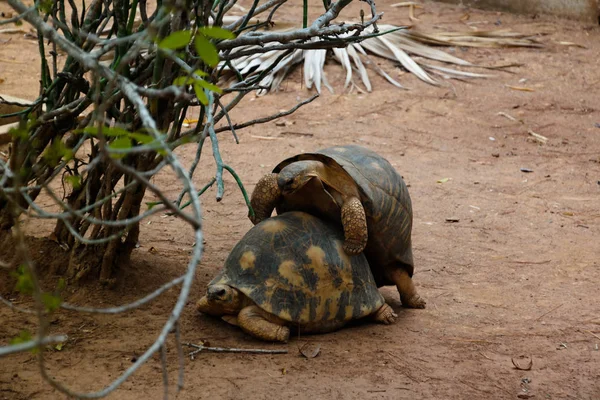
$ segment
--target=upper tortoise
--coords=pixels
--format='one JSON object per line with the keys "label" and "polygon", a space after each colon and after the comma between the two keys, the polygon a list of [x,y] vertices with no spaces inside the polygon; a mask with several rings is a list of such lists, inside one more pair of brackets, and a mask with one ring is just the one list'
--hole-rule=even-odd
{"label": "upper tortoise", "polygon": [[231,251],[222,270],[209,284],[206,295],[198,301],[197,308],[200,312],[218,316],[241,327],[246,332],[260,339],[271,341],[288,341],[291,328],[307,333],[321,333],[333,331],[342,327],[349,321],[369,316],[376,321],[387,324],[393,323],[397,316],[379,293],[364,254],[349,256],[342,250],[343,234],[339,228],[330,222],[325,222],[312,215],[300,212],[289,212],[266,220],[250,229]]}
{"label": "upper tortoise", "polygon": [[251,220],[255,224],[269,218],[274,208],[280,214],[288,211],[297,210],[342,223],[345,237],[343,248],[350,256],[364,251],[378,287],[396,284],[403,306],[424,309],[426,302],[418,294],[412,280],[414,269],[411,238],[412,222],[412,206],[407,187],[402,178],[385,158],[370,150],[355,144],[326,148],[313,153],[303,153],[284,160],[275,167],[272,172],[260,179],[252,194],[251,202],[255,215]]}

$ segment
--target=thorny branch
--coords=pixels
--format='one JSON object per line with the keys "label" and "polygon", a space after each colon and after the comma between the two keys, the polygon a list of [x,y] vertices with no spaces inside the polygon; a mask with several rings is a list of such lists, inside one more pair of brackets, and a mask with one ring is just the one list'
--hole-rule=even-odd
{"label": "thorny branch", "polygon": [[[169,393],[165,351],[168,334],[174,334],[179,363],[178,390],[183,387],[183,353],[179,323],[203,250],[200,196],[216,182],[218,202],[224,195],[223,171],[230,173],[240,190],[251,214],[252,210],[241,176],[222,158],[217,133],[230,130],[238,143],[237,130],[286,116],[316,99],[318,94],[300,102],[287,111],[249,121],[233,121],[229,113],[250,92],[260,88],[261,75],[244,79],[238,74],[239,82],[218,92],[214,87],[225,70],[204,59],[206,47],[192,46],[198,27],[214,24],[237,34],[233,39],[211,38],[211,46],[220,52],[220,59],[233,70],[231,60],[276,49],[334,48],[362,39],[361,32],[381,19],[372,0],[365,0],[371,6],[372,18],[363,24],[337,24],[333,22],[352,0],[340,0],[330,4],[325,12],[306,28],[277,33],[259,30],[270,24],[276,12],[287,0],[256,1],[245,15],[234,18],[227,15],[237,0],[219,0],[207,3],[167,0],[149,16],[146,0],[92,0],[80,14],[73,1],[38,2],[32,8],[17,0],[7,0],[18,15],[1,24],[25,21],[37,29],[41,66],[40,97],[15,114],[23,116],[20,127],[14,132],[11,160],[0,160],[0,230],[12,228],[20,261],[32,282],[33,307],[20,307],[1,295],[0,302],[17,312],[32,314],[39,320],[39,328],[33,340],[0,348],[0,356],[36,349],[40,374],[54,388],[74,398],[101,398],[114,391],[156,353],[160,351],[166,399]],[[110,269],[119,253],[130,254],[138,238],[140,221],[166,211],[187,223],[193,230],[195,244],[187,267],[181,275],[132,303],[108,308],[83,307],[60,300],[60,309],[78,312],[101,314],[119,314],[144,306],[171,288],[181,286],[176,303],[155,342],[124,372],[101,391],[79,394],[49,375],[44,357],[45,345],[69,340],[66,336],[49,336],[48,317],[55,311],[45,308],[43,290],[38,281],[39,267],[30,260],[19,216],[55,220],[59,243],[70,249],[72,259],[81,254],[102,254],[100,278],[110,281]],[[216,169],[214,177],[198,192],[192,180],[206,139],[210,140]],[[182,190],[176,201],[171,200],[151,178],[168,166],[181,183]],[[187,47],[174,49],[158,44],[172,33],[183,30],[193,32]],[[174,153],[175,148],[191,142],[196,144],[196,156],[191,167],[186,170]],[[232,349],[198,346],[195,351],[281,353],[288,350]],[[159,199],[157,207],[142,210],[141,205],[147,188]],[[197,125],[193,130],[181,131],[187,115],[197,116]],[[74,282],[85,272],[75,263],[67,272]],[[51,201],[56,210],[51,211],[38,200],[38,196]],[[57,54],[59,50],[68,54],[64,65],[59,65]],[[15,269],[13,264],[2,263],[0,274]],[[268,12],[266,20],[260,23],[255,17]],[[182,76],[193,80],[175,83]],[[250,49],[238,50],[246,45],[257,45]],[[216,126],[225,117],[227,125]],[[136,27],[137,12],[142,20]],[[191,213],[181,211],[191,205]],[[283,55],[270,68],[282,61]],[[180,205],[186,195],[188,202]]]}

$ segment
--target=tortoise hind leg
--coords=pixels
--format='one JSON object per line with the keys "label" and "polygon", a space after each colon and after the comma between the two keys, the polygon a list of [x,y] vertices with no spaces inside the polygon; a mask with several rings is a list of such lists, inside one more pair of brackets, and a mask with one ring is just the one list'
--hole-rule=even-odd
{"label": "tortoise hind leg", "polygon": [[372,317],[374,321],[388,325],[392,324],[396,321],[397,315],[393,310],[391,306],[386,303],[381,307],[373,314]]}
{"label": "tortoise hind leg", "polygon": [[276,319],[275,317],[271,317],[256,305],[252,305],[244,308],[239,312],[237,320],[239,327],[247,333],[262,340],[271,341],[287,342],[289,338],[290,332],[289,328],[280,324],[271,321]]}
{"label": "tortoise hind leg", "polygon": [[391,279],[397,287],[403,306],[410,308],[417,308],[422,309],[426,307],[426,301],[418,294],[411,277],[409,276],[408,272],[401,268],[395,268],[391,274]]}
{"label": "tortoise hind leg", "polygon": [[350,197],[343,205],[341,209],[341,218],[344,231],[345,239],[343,246],[344,251],[350,255],[356,255],[361,253],[366,246],[368,239],[368,231],[365,210],[359,198],[355,197]]}
{"label": "tortoise hind leg", "polygon": [[261,222],[261,221],[270,217],[273,210],[280,199],[281,195],[281,191],[277,182],[277,174],[272,173],[264,176],[259,180],[251,196],[251,205],[255,214],[253,218],[250,214],[248,216],[253,224],[255,225]]}

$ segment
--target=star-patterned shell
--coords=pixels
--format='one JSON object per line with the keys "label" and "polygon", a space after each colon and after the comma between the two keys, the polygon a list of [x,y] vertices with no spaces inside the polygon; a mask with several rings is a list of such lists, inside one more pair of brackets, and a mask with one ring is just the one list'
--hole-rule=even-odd
{"label": "star-patterned shell", "polygon": [[[390,285],[394,283],[386,279],[385,269],[391,267],[400,267],[405,269],[412,278],[414,267],[411,237],[413,215],[411,201],[407,187],[401,176],[387,160],[375,152],[358,145],[345,145],[326,148],[313,153],[303,153],[284,160],[275,167],[273,172],[277,173],[287,165],[293,162],[303,160],[318,160],[329,166],[336,166],[332,170],[348,174],[357,184],[367,219],[368,235],[368,242],[364,252],[371,267],[378,286]],[[323,202],[317,193],[314,198],[308,198],[304,190],[301,199],[289,198],[288,203],[279,204],[276,209],[277,213],[296,210],[314,213],[311,203],[316,201]],[[339,208],[328,212],[329,215],[318,215],[322,218],[326,218],[339,222]],[[312,186],[309,190],[317,192],[323,187]]]}
{"label": "star-patterned shell", "polygon": [[256,225],[238,242],[229,255],[221,272],[210,284],[227,284],[239,290],[264,310],[285,320],[299,325],[314,324],[331,321],[348,321],[370,315],[381,307],[385,301],[377,288],[364,254],[349,257],[343,250],[343,232],[332,225],[304,212],[289,212],[268,219]]}

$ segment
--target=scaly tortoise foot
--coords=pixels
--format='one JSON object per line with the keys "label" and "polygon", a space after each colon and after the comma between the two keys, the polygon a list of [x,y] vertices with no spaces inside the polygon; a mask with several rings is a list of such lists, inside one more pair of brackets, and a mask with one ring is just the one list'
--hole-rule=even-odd
{"label": "scaly tortoise foot", "polygon": [[409,308],[421,309],[425,309],[426,307],[426,301],[418,294],[414,294],[414,295],[409,298],[408,298],[401,296],[401,301],[403,306]]}

